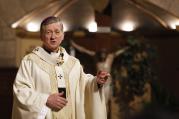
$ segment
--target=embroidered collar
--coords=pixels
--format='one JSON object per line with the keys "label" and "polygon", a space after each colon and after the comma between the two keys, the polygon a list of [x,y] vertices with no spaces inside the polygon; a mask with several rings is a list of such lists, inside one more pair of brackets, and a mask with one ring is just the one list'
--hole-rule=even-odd
{"label": "embroidered collar", "polygon": [[50,54],[45,50],[41,47],[36,47],[32,52],[39,56],[40,58],[49,63],[54,65],[58,65],[58,66],[63,64],[63,63],[67,61],[69,55],[67,53],[64,48],[60,47],[58,48],[60,49],[56,54],[58,55],[56,57],[52,56],[53,54],[52,53]]}

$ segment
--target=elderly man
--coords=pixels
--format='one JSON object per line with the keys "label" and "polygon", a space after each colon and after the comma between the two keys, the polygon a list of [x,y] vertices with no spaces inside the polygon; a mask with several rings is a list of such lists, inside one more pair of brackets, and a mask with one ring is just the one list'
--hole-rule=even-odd
{"label": "elderly man", "polygon": [[102,71],[98,71],[97,76],[93,76],[89,74],[85,74],[79,60],[74,57],[69,55],[60,45],[64,38],[63,25],[59,18],[51,16],[43,20],[41,24],[40,33],[41,40],[43,41],[43,45],[35,48],[34,50],[23,58],[15,79],[13,87],[14,96],[12,116],[12,119],[106,119],[106,112],[104,91],[103,86],[110,75],[108,72]]}

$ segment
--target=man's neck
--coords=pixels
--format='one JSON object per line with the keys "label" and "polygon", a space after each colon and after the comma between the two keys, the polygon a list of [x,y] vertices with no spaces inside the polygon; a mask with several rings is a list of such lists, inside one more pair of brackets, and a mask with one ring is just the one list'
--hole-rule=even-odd
{"label": "man's neck", "polygon": [[44,46],[43,45],[44,50],[50,54],[53,52],[56,53],[58,53],[59,49],[59,48],[53,51],[49,49]]}

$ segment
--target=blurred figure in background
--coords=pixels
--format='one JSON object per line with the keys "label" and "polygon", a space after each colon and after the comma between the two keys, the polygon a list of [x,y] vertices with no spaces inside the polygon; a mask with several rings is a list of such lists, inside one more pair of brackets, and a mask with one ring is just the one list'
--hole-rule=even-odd
{"label": "blurred figure in background", "polygon": [[[83,53],[85,53],[93,57],[94,57],[96,63],[96,67],[97,71],[104,71],[111,72],[112,64],[114,60],[114,58],[120,55],[125,52],[128,48],[129,47],[125,47],[114,52],[109,53],[106,49],[101,49],[100,51],[96,52],[88,49],[84,47],[79,45],[73,41],[71,41],[71,44],[74,48]],[[105,97],[107,106],[109,106],[108,104],[112,95],[112,91],[111,82],[112,81],[111,76],[110,78],[104,86],[105,92]]]}

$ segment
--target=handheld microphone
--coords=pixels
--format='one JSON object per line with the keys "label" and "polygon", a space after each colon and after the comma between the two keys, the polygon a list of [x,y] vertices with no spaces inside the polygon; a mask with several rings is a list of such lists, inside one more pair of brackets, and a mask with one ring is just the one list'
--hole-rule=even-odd
{"label": "handheld microphone", "polygon": [[58,87],[58,91],[59,93],[63,92],[63,96],[62,97],[66,98],[66,87]]}

